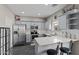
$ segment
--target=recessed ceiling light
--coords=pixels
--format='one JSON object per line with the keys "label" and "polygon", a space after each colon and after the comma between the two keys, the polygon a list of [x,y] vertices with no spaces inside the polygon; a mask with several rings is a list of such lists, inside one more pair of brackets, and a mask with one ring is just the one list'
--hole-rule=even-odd
{"label": "recessed ceiling light", "polygon": [[24,12],[20,12],[23,14],[24,14]]}
{"label": "recessed ceiling light", "polygon": [[40,13],[37,14],[40,15]]}

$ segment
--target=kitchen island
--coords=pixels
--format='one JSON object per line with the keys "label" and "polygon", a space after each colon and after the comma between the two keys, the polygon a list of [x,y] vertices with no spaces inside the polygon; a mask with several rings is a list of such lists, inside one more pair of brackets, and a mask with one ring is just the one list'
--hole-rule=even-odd
{"label": "kitchen island", "polygon": [[[51,37],[40,37],[40,38],[35,38],[35,53],[36,55],[47,55],[46,51],[47,51],[48,49],[56,49],[56,48],[59,42],[63,43],[63,45],[64,47],[68,47],[69,48],[69,43],[70,43],[70,41],[72,40],[72,41],[76,41],[79,40],[79,39],[70,39],[70,38],[59,37],[59,36],[51,36]],[[59,51],[59,52],[61,52]],[[60,53],[59,54],[60,54]]]}

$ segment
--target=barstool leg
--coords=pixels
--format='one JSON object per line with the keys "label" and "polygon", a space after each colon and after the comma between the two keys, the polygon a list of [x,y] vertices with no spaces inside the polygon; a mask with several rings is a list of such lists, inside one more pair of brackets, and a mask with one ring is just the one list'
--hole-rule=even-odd
{"label": "barstool leg", "polygon": [[63,55],[63,52],[60,52],[60,55]]}

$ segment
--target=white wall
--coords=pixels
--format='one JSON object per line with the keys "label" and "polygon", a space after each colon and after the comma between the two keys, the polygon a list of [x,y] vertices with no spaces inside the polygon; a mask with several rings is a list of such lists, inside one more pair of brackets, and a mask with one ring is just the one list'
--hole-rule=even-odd
{"label": "white wall", "polygon": [[45,24],[47,25],[45,26],[48,31],[49,29],[50,23],[51,25],[51,30],[54,31],[55,23],[59,24],[58,23],[58,19],[54,19],[54,16],[60,17],[58,16],[62,15],[62,11],[61,10],[55,13],[49,17],[48,16],[47,20]]}
{"label": "white wall", "polygon": [[41,18],[37,18],[33,17],[21,17],[21,21],[45,21]]}
{"label": "white wall", "polygon": [[45,24],[45,26],[46,30],[51,30],[51,26],[52,20],[48,18]]}
{"label": "white wall", "polygon": [[10,35],[11,33],[10,37],[11,35],[10,39],[11,43],[11,48],[12,46],[12,25],[14,22],[14,15],[8,8],[3,5],[0,5],[0,27],[9,27],[11,32]]}
{"label": "white wall", "polygon": [[18,24],[26,24],[26,28],[29,29],[30,29],[30,26],[33,25],[38,25],[39,29],[40,30],[44,30],[45,24],[45,20],[40,18],[27,17],[21,17],[21,20],[15,23]]}

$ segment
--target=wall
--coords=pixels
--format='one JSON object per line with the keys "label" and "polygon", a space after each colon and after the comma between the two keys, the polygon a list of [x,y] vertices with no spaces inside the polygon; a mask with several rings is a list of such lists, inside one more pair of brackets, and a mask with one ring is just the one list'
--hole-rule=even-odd
{"label": "wall", "polygon": [[61,14],[62,16],[62,11],[61,10],[55,13],[49,17],[48,16],[47,20],[45,24],[46,24],[46,29],[49,30],[50,30],[49,27],[51,23],[51,31],[54,31],[56,29],[54,28],[56,24],[57,27],[58,25],[58,19],[54,19],[54,16],[59,17]]}
{"label": "wall", "polygon": [[45,22],[46,26],[45,26],[47,30],[49,30],[54,31],[55,29],[58,25],[58,20],[53,18],[55,17],[54,16],[60,17],[58,16],[62,15],[63,12],[62,11],[63,8],[67,6],[66,4],[62,4],[61,6],[61,4],[54,9],[56,12],[55,12],[50,16],[48,17],[46,23]]}
{"label": "wall", "polygon": [[21,21],[45,21],[41,18],[37,18],[33,17],[21,17]]}
{"label": "wall", "polygon": [[52,29],[51,26],[52,28],[51,22],[53,21],[49,18],[48,18],[45,24],[45,29],[47,30],[51,30]]}
{"label": "wall", "polygon": [[40,18],[27,17],[21,17],[21,20],[20,21],[16,21],[16,24],[26,24],[26,28],[29,29],[30,29],[30,26],[33,25],[38,25],[38,26],[40,30],[44,30],[45,25],[44,27],[45,24],[45,20]]}
{"label": "wall", "polygon": [[[45,24],[47,25],[45,26],[48,31],[49,29],[50,23],[52,28],[51,30],[54,31],[56,26],[57,29],[59,29],[58,20],[59,22],[58,17],[59,17],[63,15],[64,13],[63,14],[63,9],[66,11],[71,9],[72,7],[73,9],[73,4],[69,4],[67,5],[56,12],[49,17],[48,16],[47,20]],[[76,4],[74,8],[79,9],[79,4]],[[57,16],[57,19],[54,19],[54,16]]]}
{"label": "wall", "polygon": [[12,26],[14,22],[14,14],[4,5],[0,5],[0,27],[9,27],[11,32],[10,34],[11,34],[10,40],[11,38],[10,42],[11,40],[11,48],[12,46]]}

